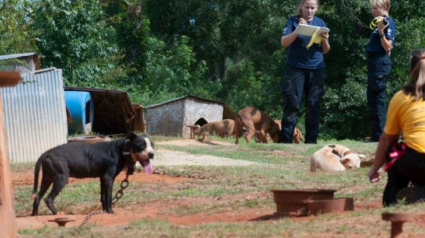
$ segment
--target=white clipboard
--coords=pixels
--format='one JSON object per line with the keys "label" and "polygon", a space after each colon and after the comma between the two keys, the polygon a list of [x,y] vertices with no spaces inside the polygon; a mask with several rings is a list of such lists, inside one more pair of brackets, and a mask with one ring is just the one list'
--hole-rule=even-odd
{"label": "white clipboard", "polygon": [[311,36],[317,31],[317,35],[319,35],[323,32],[328,32],[331,30],[328,28],[324,27],[320,27],[307,25],[299,24],[294,33],[296,33],[300,35],[304,35]]}

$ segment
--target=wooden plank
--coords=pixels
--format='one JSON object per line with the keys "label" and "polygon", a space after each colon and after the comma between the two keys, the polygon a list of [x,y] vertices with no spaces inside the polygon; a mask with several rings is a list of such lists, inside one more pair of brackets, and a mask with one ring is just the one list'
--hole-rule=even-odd
{"label": "wooden plank", "polygon": [[16,86],[22,79],[19,72],[15,71],[0,71],[0,87],[7,87]]}
{"label": "wooden plank", "polygon": [[[0,225],[0,237],[9,238],[15,238],[17,235],[17,231],[15,209],[14,204],[12,184],[12,180],[8,155],[9,151],[6,143],[7,139],[4,126],[3,106],[1,96],[0,94],[0,216],[1,220]],[[15,86],[21,79],[19,72],[10,72],[0,71],[0,86]]]}

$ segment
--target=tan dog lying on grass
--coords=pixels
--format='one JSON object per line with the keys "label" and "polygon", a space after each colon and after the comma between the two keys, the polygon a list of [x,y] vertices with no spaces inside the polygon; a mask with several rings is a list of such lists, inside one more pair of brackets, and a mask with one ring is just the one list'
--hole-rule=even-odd
{"label": "tan dog lying on grass", "polygon": [[322,148],[314,153],[311,158],[310,163],[310,171],[314,173],[317,169],[330,172],[343,171],[347,169],[355,168],[359,168],[361,160],[365,158],[365,156],[361,154],[357,154],[352,151],[348,148],[341,145],[337,145],[327,145]]}
{"label": "tan dog lying on grass", "polygon": [[[257,109],[253,107],[247,107],[240,110],[236,119],[235,120],[235,131],[237,135],[241,133],[243,126],[247,131],[245,138],[248,143],[252,137],[256,135],[256,131],[258,131],[258,138],[261,143],[268,143],[266,135],[268,133],[273,141],[273,142],[278,143],[279,141],[280,131],[279,126],[268,114]],[[238,139],[239,137],[235,135],[236,139],[235,144],[238,144]]]}

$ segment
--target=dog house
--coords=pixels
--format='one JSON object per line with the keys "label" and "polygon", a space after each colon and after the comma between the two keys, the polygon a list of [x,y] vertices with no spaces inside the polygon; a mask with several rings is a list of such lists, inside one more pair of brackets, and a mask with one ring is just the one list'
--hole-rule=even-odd
{"label": "dog house", "polygon": [[66,106],[69,111],[72,121],[71,123],[68,123],[68,134],[80,134],[82,133],[87,134],[91,132],[91,126],[93,123],[93,103],[91,99],[91,96],[89,92],[73,91],[66,91],[65,94]]}
{"label": "dog house", "polygon": [[[126,134],[132,131],[144,129],[144,125],[139,123],[144,123],[143,119],[143,115],[137,115],[142,112],[142,105],[133,105],[128,96],[127,92],[123,91],[90,88],[70,87],[65,87],[66,94],[71,93],[78,93],[79,97],[79,111],[81,118],[86,118],[86,126],[89,119],[92,121],[91,130],[93,132],[105,135],[122,134]],[[93,107],[88,111],[88,104],[89,100]],[[89,113],[93,113],[92,120],[89,116]],[[79,119],[82,124],[83,120]],[[84,106],[86,110],[82,110]],[[85,114],[84,117],[80,114]]]}
{"label": "dog house", "polygon": [[151,135],[177,136],[190,137],[190,128],[186,125],[194,125],[197,120],[203,118],[207,121],[217,121],[229,118],[234,119],[236,114],[222,102],[198,97],[189,95],[152,105],[146,107],[146,132]]}

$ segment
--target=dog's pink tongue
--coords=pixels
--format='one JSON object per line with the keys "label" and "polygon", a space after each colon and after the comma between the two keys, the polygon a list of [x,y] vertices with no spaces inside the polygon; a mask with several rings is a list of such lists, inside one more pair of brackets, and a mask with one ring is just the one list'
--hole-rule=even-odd
{"label": "dog's pink tongue", "polygon": [[150,174],[154,173],[153,172],[153,167],[150,163],[149,161],[143,161],[143,165],[145,173]]}

